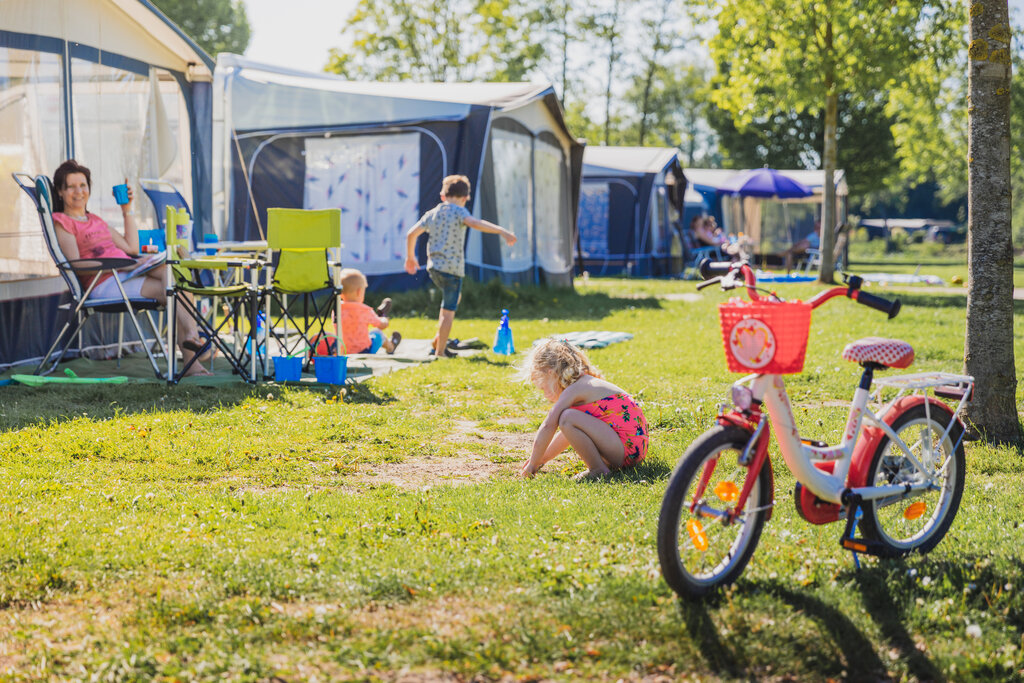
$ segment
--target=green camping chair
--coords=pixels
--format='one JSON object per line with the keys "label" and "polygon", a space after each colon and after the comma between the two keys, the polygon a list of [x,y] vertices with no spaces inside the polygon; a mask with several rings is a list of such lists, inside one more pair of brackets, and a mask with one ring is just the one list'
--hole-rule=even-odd
{"label": "green camping chair", "polygon": [[[341,209],[314,210],[270,208],[268,212],[268,245],[275,263],[268,285],[264,292],[269,332],[285,356],[306,355],[303,368],[307,369],[312,355],[307,349],[316,349],[317,336],[324,333],[332,313],[335,320],[340,320],[340,261],[330,259],[329,250],[341,251]],[[340,334],[331,354],[342,355]],[[293,337],[288,331],[293,326],[297,334]],[[276,319],[270,315],[275,308],[278,312]],[[264,374],[270,370],[265,364]]]}
{"label": "green camping chair", "polygon": [[[192,252],[191,238],[186,234],[178,235],[178,226],[186,224],[190,219],[186,209],[166,206],[165,235],[167,247],[168,279],[167,285],[169,318],[168,333],[168,347],[173,350],[177,324],[177,314],[189,315],[196,321],[200,337],[206,340],[202,348],[180,369],[176,369],[176,355],[171,353],[169,382],[177,383],[199,358],[212,348],[218,349],[238,375],[249,382],[255,382],[260,346],[255,339],[259,297],[255,277],[240,278],[238,283],[226,285],[205,285],[200,278],[200,271],[238,269],[247,271],[258,270],[264,263],[257,259],[229,259],[202,256],[195,258],[182,257]],[[222,319],[218,323],[216,307],[213,308],[210,320],[202,314],[194,301],[204,297],[224,300],[226,308]],[[230,323],[236,333],[226,341],[222,335]],[[242,336],[243,320],[246,327],[245,337]]]}

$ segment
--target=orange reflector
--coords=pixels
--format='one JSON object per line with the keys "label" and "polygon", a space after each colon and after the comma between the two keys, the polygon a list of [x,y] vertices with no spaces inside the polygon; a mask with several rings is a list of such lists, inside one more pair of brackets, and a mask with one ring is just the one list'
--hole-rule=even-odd
{"label": "orange reflector", "polygon": [[738,498],[739,492],[739,488],[733,481],[723,481],[714,486],[714,492],[717,497],[724,502],[730,503],[735,502]]}
{"label": "orange reflector", "polygon": [[920,500],[911,504],[904,510],[903,515],[906,520],[915,520],[922,516],[926,510],[926,503]]}
{"label": "orange reflector", "polygon": [[857,543],[851,540],[845,539],[842,544],[844,548],[855,551],[862,552],[867,552],[867,547],[861,543]]}
{"label": "orange reflector", "polygon": [[703,552],[707,550],[708,546],[708,540],[700,521],[695,519],[691,519],[687,521],[686,528],[692,543],[698,551]]}

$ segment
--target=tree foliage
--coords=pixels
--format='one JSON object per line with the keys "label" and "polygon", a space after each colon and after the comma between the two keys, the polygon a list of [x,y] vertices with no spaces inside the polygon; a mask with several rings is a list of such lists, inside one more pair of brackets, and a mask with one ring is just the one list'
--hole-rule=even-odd
{"label": "tree foliage", "polygon": [[519,81],[535,70],[546,49],[536,36],[552,17],[540,2],[512,2],[508,0],[488,0],[481,2],[466,0],[360,0],[341,33],[351,41],[350,49],[332,49],[326,69],[351,79],[393,81],[403,79],[434,82],[480,80]]}
{"label": "tree foliage", "polygon": [[839,96],[845,94],[857,99],[869,99],[871,95],[885,89],[917,56],[918,30],[922,6],[916,3],[873,0],[715,0],[713,14],[720,32],[709,42],[713,59],[722,67],[719,85],[713,92],[714,103],[734,116],[740,128],[782,111],[825,115],[821,157],[826,179],[825,209],[822,225],[822,281],[832,281],[832,229],[835,223],[835,192],[830,182],[837,163],[837,140]]}
{"label": "tree foliage", "polygon": [[220,52],[244,53],[250,43],[251,29],[244,4],[241,0],[154,0],[154,4],[210,55],[216,56]]}
{"label": "tree foliage", "polygon": [[[824,118],[821,112],[776,111],[741,128],[737,127],[729,112],[710,106],[707,117],[716,134],[724,165],[733,168],[755,168],[765,166],[776,168],[820,168],[823,145]],[[868,99],[856,98],[849,94],[839,96],[837,131],[837,168],[844,170],[851,197],[862,198],[890,187],[899,174],[899,161],[892,131],[894,118],[886,114],[886,102],[880,93]]]}
{"label": "tree foliage", "polygon": [[[692,143],[695,158],[704,158],[710,132],[703,120],[703,104],[679,99],[696,94],[695,75],[704,73],[685,59],[685,4],[672,0],[595,0],[589,3],[536,0],[360,0],[340,35],[344,47],[332,50],[327,69],[351,79],[370,80],[463,81],[520,81],[545,79],[554,84],[562,99],[568,125],[575,136],[616,145]],[[696,126],[684,131],[672,128],[681,124]],[[672,92],[677,85],[685,88],[683,94]]]}

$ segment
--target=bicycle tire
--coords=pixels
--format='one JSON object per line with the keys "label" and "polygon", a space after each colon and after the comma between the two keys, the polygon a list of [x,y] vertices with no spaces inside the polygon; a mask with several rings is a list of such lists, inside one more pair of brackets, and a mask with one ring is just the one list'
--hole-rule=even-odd
{"label": "bicycle tire", "polygon": [[[926,459],[925,466],[940,470],[946,457],[951,458],[940,481],[939,491],[927,490],[922,494],[910,497],[895,497],[863,502],[862,534],[880,544],[877,554],[884,557],[901,557],[913,551],[925,553],[933,549],[946,534],[958,510],[965,482],[966,463],[962,440],[962,427],[957,421],[941,445],[942,458]],[[897,417],[891,426],[920,461],[927,451],[926,438],[935,443],[946,429],[952,417],[945,411],[932,407],[926,412],[925,404],[918,404]],[[889,437],[885,436],[876,448],[868,467],[867,486],[919,482],[921,475]],[[910,438],[916,429],[920,429],[920,438]]]}
{"label": "bicycle tire", "polygon": [[[741,490],[750,470],[736,462],[750,438],[750,433],[738,427],[719,425],[704,433],[689,446],[670,477],[660,511],[657,538],[659,559],[663,576],[671,589],[682,597],[699,597],[735,581],[745,568],[757,546],[773,497],[769,463],[764,464],[745,504],[745,511],[732,524],[723,524],[714,519],[690,512],[688,491],[699,482],[704,464],[713,458],[719,458],[702,501],[716,495],[716,481],[733,481],[732,495]],[[687,524],[696,519],[700,526],[696,536],[689,531]],[[704,535],[702,550],[694,545]],[[721,555],[720,559],[708,559]]]}

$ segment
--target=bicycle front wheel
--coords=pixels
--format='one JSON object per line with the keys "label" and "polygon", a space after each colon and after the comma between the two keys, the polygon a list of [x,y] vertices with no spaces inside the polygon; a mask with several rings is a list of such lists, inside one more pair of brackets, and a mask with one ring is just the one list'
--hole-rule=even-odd
{"label": "bicycle front wheel", "polygon": [[[762,468],[742,509],[733,512],[740,492],[751,474],[749,468],[739,464],[738,460],[751,435],[747,432],[733,426],[716,426],[694,441],[684,454],[670,478],[660,512],[657,540],[660,564],[665,581],[680,596],[698,597],[736,580],[742,572],[755,550],[772,501],[771,481],[768,462]],[[701,482],[707,480],[702,493],[698,494]]]}
{"label": "bicycle front wheel", "polygon": [[881,556],[898,557],[913,551],[928,552],[938,544],[947,532],[957,512],[965,483],[965,456],[962,443],[962,428],[958,422],[943,436],[952,418],[947,412],[932,407],[928,412],[922,403],[898,416],[891,427],[926,471],[921,471],[896,443],[886,436],[878,446],[869,465],[867,481],[868,486],[918,484],[933,478],[933,485],[919,494],[907,497],[900,495],[864,502],[862,528],[864,536],[882,543]]}

